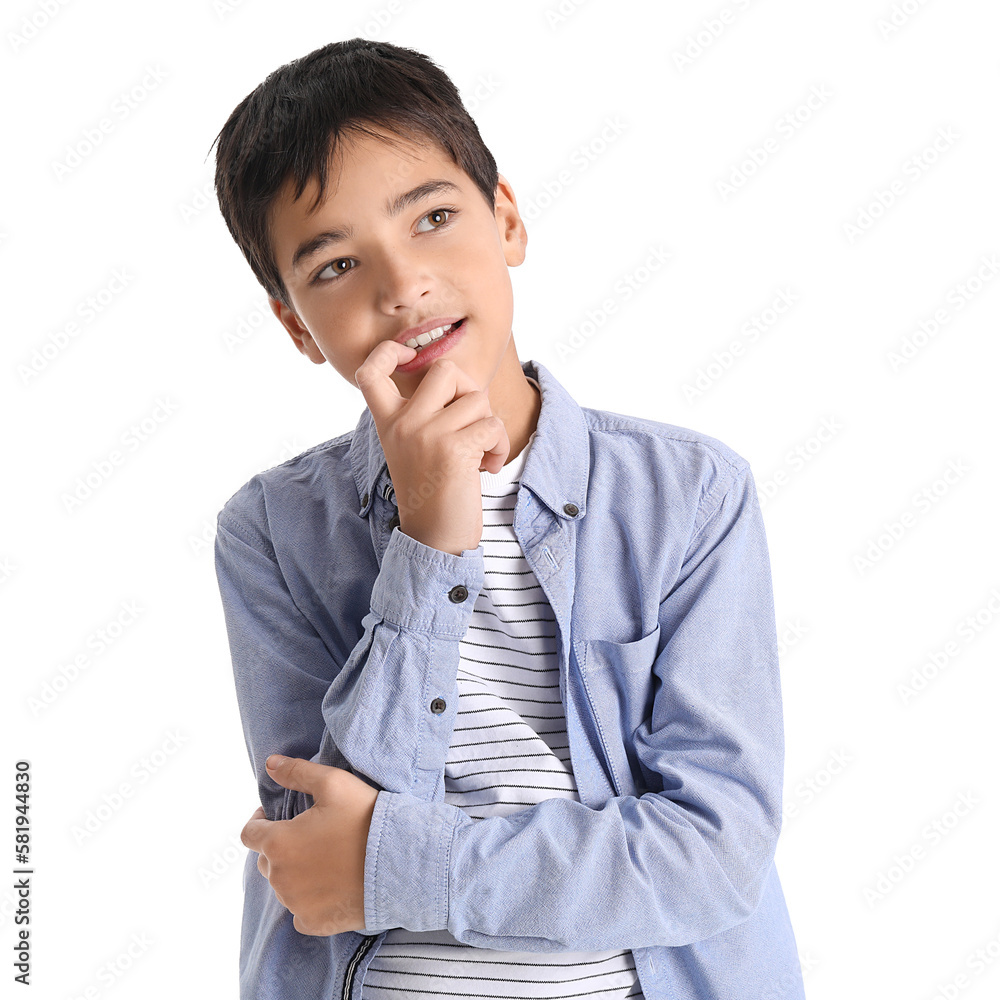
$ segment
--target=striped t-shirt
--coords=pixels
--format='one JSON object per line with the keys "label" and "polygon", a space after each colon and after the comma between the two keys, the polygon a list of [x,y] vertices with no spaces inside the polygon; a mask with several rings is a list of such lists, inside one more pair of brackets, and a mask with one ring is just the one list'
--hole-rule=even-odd
{"label": "striped t-shirt", "polygon": [[[465,637],[460,642],[457,716],[445,767],[445,801],[458,807],[474,819],[509,815],[548,798],[561,797],[579,801],[571,765],[564,711],[560,698],[554,614],[524,555],[511,527],[519,481],[534,434],[525,448],[496,474],[481,471],[485,583],[477,598]],[[631,951],[537,953],[482,949],[459,942],[446,930],[419,932],[398,928],[388,931],[365,975],[362,993],[365,1000],[399,1000],[406,997],[461,998],[642,998]]]}

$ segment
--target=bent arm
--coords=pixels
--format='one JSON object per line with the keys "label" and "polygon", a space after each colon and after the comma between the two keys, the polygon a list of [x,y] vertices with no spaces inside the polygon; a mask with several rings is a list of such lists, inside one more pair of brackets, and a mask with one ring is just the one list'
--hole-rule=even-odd
{"label": "bent arm", "polygon": [[[659,608],[662,645],[649,669],[659,681],[648,720],[632,735],[649,793],[611,798],[597,810],[568,799],[550,799],[512,815],[474,821],[443,799],[443,771],[457,707],[458,646],[483,581],[482,548],[457,556],[430,548],[394,529],[372,592],[363,635],[342,666],[293,602],[265,533],[220,523],[216,556],[245,734],[267,818],[289,818],[311,805],[308,796],[278,787],[263,768],[272,751],[351,769],[380,787],[365,853],[365,934],[396,927],[418,930],[446,929],[464,944],[509,950],[596,950],[653,945],[679,946],[714,935],[746,919],[755,909],[771,864],[779,830],[783,746],[775,626],[766,543],[751,474],[744,468],[698,527],[677,577]],[[435,715],[429,704],[443,696],[448,711]]]}
{"label": "bent arm", "polygon": [[473,821],[451,804],[422,802],[406,794],[379,793],[372,821],[365,870],[366,933],[399,925],[417,931],[445,928],[461,942],[479,947],[537,951],[582,950],[684,945],[718,934],[750,917],[759,902],[772,862],[780,827],[783,745],[777,649],[769,560],[752,474],[743,466],[692,539],[677,578],[660,607],[661,647],[649,669],[659,681],[649,718],[632,736],[649,793],[611,798],[597,810],[568,799],[548,799],[515,814]]}
{"label": "bent arm", "polygon": [[[422,798],[443,798],[443,770],[456,714],[459,647],[483,581],[482,548],[458,556],[432,549],[394,529],[373,587],[361,637],[346,656],[326,641],[298,606],[281,569],[260,499],[248,489],[231,508],[220,511],[215,546],[215,564],[230,645],[238,704],[247,747],[265,813],[268,819],[289,819],[311,805],[311,796],[282,788],[267,773],[263,762],[273,752],[349,769],[381,789],[410,793]],[[435,714],[429,706],[439,696],[447,702],[447,711]]]}

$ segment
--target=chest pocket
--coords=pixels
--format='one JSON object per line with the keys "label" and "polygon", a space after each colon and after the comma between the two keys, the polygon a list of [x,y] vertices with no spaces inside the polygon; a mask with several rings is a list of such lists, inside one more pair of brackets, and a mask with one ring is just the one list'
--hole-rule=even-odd
{"label": "chest pocket", "polygon": [[656,680],[652,669],[656,658],[660,631],[658,626],[654,631],[635,641],[625,643],[598,639],[572,641],[585,693],[604,753],[606,763],[617,795],[640,795],[646,790],[635,748],[634,733],[651,716]]}

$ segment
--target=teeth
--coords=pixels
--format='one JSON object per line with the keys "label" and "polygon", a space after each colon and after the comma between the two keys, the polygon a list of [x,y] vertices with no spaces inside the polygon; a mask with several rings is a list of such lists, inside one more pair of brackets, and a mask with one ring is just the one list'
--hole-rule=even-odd
{"label": "teeth", "polygon": [[452,323],[444,327],[440,327],[424,333],[405,342],[405,346],[417,349],[431,342],[439,339],[452,328]]}

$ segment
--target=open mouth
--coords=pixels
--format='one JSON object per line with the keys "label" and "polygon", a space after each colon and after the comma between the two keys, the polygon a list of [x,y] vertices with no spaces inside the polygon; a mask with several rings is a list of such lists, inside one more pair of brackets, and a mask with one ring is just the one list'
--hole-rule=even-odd
{"label": "open mouth", "polygon": [[454,323],[428,332],[410,340],[406,345],[417,350],[413,360],[397,366],[396,370],[402,373],[407,373],[425,368],[437,358],[450,351],[456,343],[464,337],[466,317]]}
{"label": "open mouth", "polygon": [[465,322],[464,318],[455,323],[426,332],[417,337],[405,342],[405,346],[411,347],[419,352],[423,347],[440,339],[450,332],[459,328]]}

